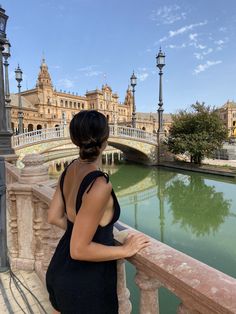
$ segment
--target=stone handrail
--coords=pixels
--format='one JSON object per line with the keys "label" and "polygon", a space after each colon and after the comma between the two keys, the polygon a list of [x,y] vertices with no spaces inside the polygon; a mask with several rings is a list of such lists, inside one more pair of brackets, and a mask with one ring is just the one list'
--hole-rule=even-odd
{"label": "stone handrail", "polygon": [[[150,237],[151,246],[143,250],[127,260],[136,267],[135,282],[140,290],[140,314],[154,314],[159,313],[158,291],[159,287],[165,287],[177,296],[182,301],[177,310],[178,314],[209,314],[214,313],[225,314],[236,313],[236,279],[229,276]],[[42,160],[38,160],[41,166],[36,164],[36,158],[28,157],[28,160],[24,160],[25,166],[19,181],[8,185],[9,201],[8,207],[10,242],[10,260],[13,268],[34,269],[43,281],[49,261],[62,234],[60,229],[47,223],[47,211],[54,192],[43,165]],[[118,260],[118,289],[120,314],[131,314],[131,304],[129,298],[129,292],[126,285],[124,260]],[[114,234],[117,245],[122,243],[129,230],[135,231],[129,226],[120,222],[115,224]],[[7,176],[10,170],[7,166]]]}
{"label": "stone handrail", "polygon": [[[138,253],[134,257],[127,259],[137,268],[136,281],[140,288],[145,290],[154,291],[151,305],[144,301],[145,305],[140,309],[142,313],[157,313],[151,310],[152,306],[156,309],[158,302],[156,299],[156,290],[162,286],[166,288],[176,295],[182,302],[178,309],[178,313],[217,313],[221,314],[228,313],[236,313],[236,279],[229,276],[205,264],[150,237],[151,242],[151,246]],[[115,236],[117,243],[122,243],[124,238],[129,230],[134,230],[129,226],[120,222],[118,228],[124,231],[118,232]],[[154,283],[154,287],[150,286]]]}
{"label": "stone handrail", "polygon": [[[69,130],[67,125],[59,125],[58,127],[48,128],[36,130],[12,136],[12,148],[21,148],[25,146],[31,145],[47,140],[53,140],[59,138],[69,138]],[[157,143],[156,135],[142,130],[133,128],[115,125],[110,125],[110,137],[121,137],[130,138],[155,144]]]}

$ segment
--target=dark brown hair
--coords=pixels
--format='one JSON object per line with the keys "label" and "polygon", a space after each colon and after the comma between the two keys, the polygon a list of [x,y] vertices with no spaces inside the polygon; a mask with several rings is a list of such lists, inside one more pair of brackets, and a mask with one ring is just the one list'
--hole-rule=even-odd
{"label": "dark brown hair", "polygon": [[75,145],[80,147],[80,151],[79,153],[81,159],[85,159],[90,161],[94,161],[100,153],[100,149],[104,141],[108,140],[109,134],[109,128],[107,120],[105,116],[101,113],[95,110],[83,110],[76,114],[71,121],[69,127],[71,140]]}

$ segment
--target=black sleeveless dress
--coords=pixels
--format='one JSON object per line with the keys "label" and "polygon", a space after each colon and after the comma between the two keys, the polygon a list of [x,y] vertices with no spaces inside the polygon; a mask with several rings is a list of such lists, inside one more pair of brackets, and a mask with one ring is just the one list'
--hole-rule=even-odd
{"label": "black sleeveless dress", "polygon": [[[99,262],[92,262],[75,260],[70,257],[70,240],[73,227],[73,223],[67,220],[67,228],[64,234],[60,240],[49,265],[46,275],[46,283],[50,301],[52,305],[55,309],[63,314],[118,314],[117,281],[117,275],[116,260]],[[113,224],[118,220],[120,213],[120,207],[113,189],[111,193],[114,201],[114,215],[110,223],[103,227],[99,225],[93,238],[93,241],[99,243],[110,246],[114,246],[113,229]],[[76,213],[79,211],[82,201],[83,194],[91,183],[88,193],[97,177],[105,176],[108,183],[109,179],[107,174],[100,171],[94,171],[87,174],[83,179],[80,186],[76,200]],[[62,174],[60,184],[63,200],[65,204],[65,199],[63,193],[63,183],[67,167]]]}

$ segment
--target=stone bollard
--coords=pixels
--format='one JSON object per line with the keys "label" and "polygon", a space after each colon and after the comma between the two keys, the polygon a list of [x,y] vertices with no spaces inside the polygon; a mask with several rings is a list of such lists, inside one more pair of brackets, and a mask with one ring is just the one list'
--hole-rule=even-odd
{"label": "stone bollard", "polygon": [[35,233],[35,216],[37,217],[35,202],[33,195],[33,186],[49,180],[48,171],[48,167],[43,164],[44,161],[42,156],[38,154],[31,154],[25,156],[23,160],[25,166],[21,171],[19,181],[9,185],[8,187],[9,199],[8,209],[9,225],[9,257],[11,266],[13,269],[34,270],[35,264],[37,245],[37,239]]}

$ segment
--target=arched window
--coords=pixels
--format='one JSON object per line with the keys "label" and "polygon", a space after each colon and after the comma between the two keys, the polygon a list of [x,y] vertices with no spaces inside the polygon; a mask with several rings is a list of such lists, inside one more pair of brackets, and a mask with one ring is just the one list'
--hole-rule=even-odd
{"label": "arched window", "polygon": [[33,130],[33,124],[28,124],[28,132],[34,131]]}

